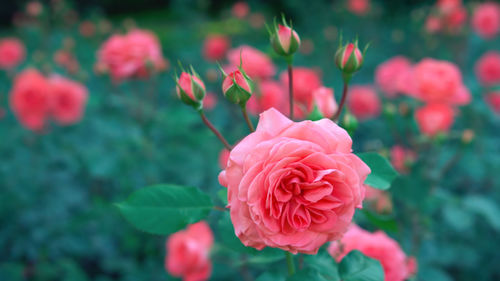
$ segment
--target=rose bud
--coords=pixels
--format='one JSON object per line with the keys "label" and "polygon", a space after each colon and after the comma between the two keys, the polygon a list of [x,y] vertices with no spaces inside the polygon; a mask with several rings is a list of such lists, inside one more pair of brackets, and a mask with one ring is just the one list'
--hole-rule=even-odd
{"label": "rose bud", "polygon": [[176,88],[178,97],[185,103],[193,107],[199,111],[202,107],[202,101],[205,95],[206,91],[205,85],[196,72],[192,68],[191,74],[186,72],[182,72],[180,77],[176,79],[177,88]]}
{"label": "rose bud", "polygon": [[286,23],[283,17],[283,25],[274,23],[274,29],[271,33],[271,43],[273,48],[279,55],[288,57],[294,54],[298,49],[300,45],[300,39],[297,33],[290,27]]}
{"label": "rose bud", "polygon": [[363,57],[364,51],[363,53],[359,50],[357,41],[353,42],[355,43],[350,43],[338,49],[335,55],[335,62],[337,66],[342,72],[345,78],[349,78],[362,67],[363,61]]}
{"label": "rose bud", "polygon": [[223,95],[227,98],[233,103],[237,104],[244,107],[246,103],[252,94],[252,84],[251,80],[242,68],[231,73],[228,75],[224,74],[225,77],[223,81],[222,87]]}

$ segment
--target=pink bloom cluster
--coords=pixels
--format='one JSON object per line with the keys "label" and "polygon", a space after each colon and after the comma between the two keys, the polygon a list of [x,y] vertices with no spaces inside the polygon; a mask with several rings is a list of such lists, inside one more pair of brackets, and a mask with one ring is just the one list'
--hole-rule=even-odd
{"label": "pink bloom cluster", "polygon": [[131,31],[124,35],[120,35],[116,34],[110,37],[101,47],[98,52],[98,61],[99,67],[107,70],[115,80],[120,80],[137,77],[146,77],[155,71],[159,71],[165,68],[167,63],[163,57],[161,47],[156,35],[148,31],[136,29]]}
{"label": "pink bloom cluster", "polygon": [[440,32],[451,33],[456,33],[461,31],[467,20],[467,9],[463,5],[462,0],[438,0],[432,12],[427,18],[425,25],[427,32],[432,33]]}
{"label": "pink bloom cluster", "polygon": [[377,231],[373,233],[366,231],[353,224],[341,240],[331,243],[328,249],[329,253],[338,261],[342,260],[344,256],[353,250],[357,250],[361,252],[365,255],[379,261],[384,269],[385,281],[404,281],[416,273],[417,267],[416,262],[414,258],[408,258],[397,242],[381,231]]}
{"label": "pink bloom cluster", "polygon": [[51,118],[61,125],[69,125],[78,122],[82,117],[87,99],[87,89],[79,83],[60,76],[55,75],[47,79],[35,69],[28,69],[19,74],[16,78],[12,89],[10,93],[10,104],[13,111],[19,120],[26,128],[38,131],[44,128],[48,119]]}
{"label": "pink bloom cluster", "polygon": [[369,167],[352,153],[351,146],[352,142],[347,132],[329,119],[314,121],[293,122],[274,109],[270,109],[261,114],[257,129],[236,145],[229,155],[225,170],[220,173],[219,180],[222,185],[228,188],[228,205],[236,234],[245,245],[259,249],[269,246],[296,253],[315,254],[324,243],[340,238],[350,224],[356,208],[360,208],[365,192],[363,183],[370,172]]}
{"label": "pink bloom cluster", "polygon": [[23,43],[15,38],[5,38],[0,40],[0,69],[7,69],[5,70],[11,69],[17,66],[24,60],[26,55],[26,51]]}
{"label": "pink bloom cluster", "polygon": [[499,34],[500,30],[500,5],[497,3],[491,2],[487,2],[481,4],[475,9],[472,20],[472,26],[476,33],[480,36],[486,39],[490,39],[494,37]]}

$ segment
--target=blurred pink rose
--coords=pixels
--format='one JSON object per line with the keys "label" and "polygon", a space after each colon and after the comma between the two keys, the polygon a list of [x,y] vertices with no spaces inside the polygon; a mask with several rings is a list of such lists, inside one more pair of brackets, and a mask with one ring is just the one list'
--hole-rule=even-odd
{"label": "blurred pink rose", "polygon": [[219,165],[221,169],[225,169],[226,168],[230,153],[230,151],[226,149],[222,149],[219,154]]}
{"label": "blurred pink rose", "polygon": [[494,51],[490,51],[485,54],[476,62],[475,69],[476,75],[481,83],[485,86],[493,86],[500,83],[500,52]]}
{"label": "blurred pink rose", "polygon": [[349,90],[347,101],[347,105],[351,113],[359,119],[364,120],[376,117],[380,114],[381,108],[381,104],[378,96],[375,90],[370,86],[352,86]]}
{"label": "blurred pink rose", "polygon": [[260,83],[258,88],[259,90],[254,93],[248,101],[247,105],[248,111],[252,114],[256,115],[267,110],[267,109],[274,108],[283,113],[287,112],[286,111],[286,107],[288,104],[288,98],[287,94],[284,90],[280,83],[273,81],[267,80]]}
{"label": "blurred pink rose", "polygon": [[51,95],[51,113],[53,118],[60,124],[67,125],[80,121],[84,112],[88,94],[86,87],[77,82],[58,76],[54,76],[49,79]]}
{"label": "blurred pink rose", "polygon": [[165,261],[166,270],[174,277],[182,277],[184,281],[201,281],[208,280],[212,270],[212,266],[209,255],[214,241],[212,231],[206,222],[202,221],[191,225],[185,230],[180,231],[173,234],[169,237],[166,244],[167,254]]}
{"label": "blurred pink rose", "polygon": [[88,20],[84,20],[86,21],[82,21],[79,26],[79,30],[80,34],[84,37],[93,37],[96,31],[96,27],[95,25],[92,21]]}
{"label": "blurred pink rose", "polygon": [[454,64],[450,62],[431,59],[427,58],[419,62],[413,69],[413,75],[415,90],[414,97],[426,102],[439,102],[460,105],[468,104],[471,99],[469,92],[463,83],[461,73],[458,67]]}
{"label": "blurred pink rose", "polygon": [[12,110],[23,126],[31,130],[39,131],[44,127],[50,111],[51,100],[50,87],[44,76],[34,69],[29,69],[19,73],[15,79],[10,95],[10,105]]}
{"label": "blurred pink rose", "polygon": [[367,13],[369,11],[370,7],[370,0],[348,0],[348,5],[347,3],[348,10],[355,14],[359,15],[363,15]]}
{"label": "blurred pink rose", "polygon": [[404,77],[405,73],[411,69],[411,62],[405,57],[401,56],[397,56],[388,60],[381,64],[376,68],[375,75],[375,79],[378,86],[385,94],[386,96],[391,98],[396,96],[400,90],[400,85]]}
{"label": "blurred pink rose", "polygon": [[437,6],[441,13],[448,13],[448,12],[456,9],[462,6],[462,0],[438,0],[437,2]]}
{"label": "blurred pink rose", "polygon": [[21,41],[15,38],[5,38],[0,40],[0,69],[11,69],[15,67],[21,63],[25,58],[25,54],[26,52],[25,47]]}
{"label": "blurred pink rose", "polygon": [[334,90],[332,88],[328,88],[323,86],[314,90],[313,94],[313,98],[314,104],[325,118],[332,118],[336,112],[338,108],[338,106],[335,100],[334,94]]}
{"label": "blurred pink rose", "polygon": [[365,198],[365,202],[370,202],[374,208],[376,212],[381,213],[388,213],[392,212],[393,204],[392,206],[392,201],[388,193],[382,190],[376,189],[372,187],[365,185],[366,191]]}
{"label": "blurred pink rose", "polygon": [[203,108],[209,110],[210,110],[214,109],[217,103],[217,97],[214,93],[210,92],[207,92],[203,100]]}
{"label": "blurred pink rose", "polygon": [[245,18],[248,14],[250,10],[250,9],[247,3],[243,1],[239,1],[234,4],[231,10],[234,17],[241,19]]}
{"label": "blurred pink rose", "polygon": [[426,20],[425,24],[425,28],[427,32],[431,33],[432,34],[441,31],[442,27],[441,19],[438,17],[431,15],[429,15]]}
{"label": "blurred pink rose", "polygon": [[315,254],[324,243],[340,238],[351,222],[356,208],[360,208],[364,194],[363,183],[370,171],[369,167],[352,153],[352,142],[347,132],[329,119],[314,121],[293,122],[273,108],[260,115],[257,130],[246,137],[231,151],[226,169],[219,174],[219,182],[228,189],[228,205],[235,232],[245,246],[261,249],[267,246],[278,248],[295,253]]}
{"label": "blurred pink rose", "polygon": [[226,54],[230,46],[230,41],[226,36],[220,35],[208,35],[204,42],[203,49],[203,54],[206,59],[210,61],[214,61],[221,60]]}
{"label": "blurred pink rose", "polygon": [[444,18],[445,24],[450,32],[455,32],[459,31],[463,27],[467,20],[467,10],[464,6],[460,6],[457,8],[452,10],[444,15]]}
{"label": "blurred pink rose", "polygon": [[230,64],[233,68],[240,65],[240,53],[241,55],[242,67],[249,76],[254,79],[263,79],[268,78],[276,74],[276,70],[275,66],[270,58],[264,53],[254,48],[249,46],[244,45],[234,49],[231,49],[228,53],[227,57]]}
{"label": "blurred pink rose", "polygon": [[[302,67],[295,67],[293,70],[293,91],[294,99],[299,107],[303,107],[302,114],[297,114],[298,118],[304,117],[308,110],[312,108],[313,96],[313,92],[317,89],[322,86],[321,80],[318,74],[313,70],[308,68]],[[281,83],[288,94],[288,72],[284,71],[280,76]]]}
{"label": "blurred pink rose", "polygon": [[500,114],[500,91],[495,91],[497,92],[492,92],[486,95],[486,100],[490,107],[496,114]]}
{"label": "blurred pink rose", "polygon": [[496,3],[491,2],[487,2],[479,5],[475,10],[472,20],[472,26],[476,32],[482,37],[488,39],[492,38],[498,34],[500,30],[500,5]]}
{"label": "blurred pink rose", "polygon": [[163,57],[160,44],[156,36],[152,32],[137,29],[131,31],[125,35],[113,35],[103,44],[98,52],[98,59],[100,64],[105,65],[114,79],[118,80],[136,77],[146,77],[150,74],[152,70],[157,71],[162,70],[167,63]]}
{"label": "blurred pink rose", "polygon": [[415,118],[420,129],[423,134],[431,137],[439,133],[448,132],[454,121],[454,113],[453,108],[448,105],[444,104],[435,103],[431,103],[424,106],[416,110],[415,114]]}
{"label": "blurred pink rose", "polygon": [[391,149],[390,153],[391,163],[396,170],[401,173],[407,173],[408,169],[407,165],[409,162],[413,162],[416,158],[416,153],[411,150],[403,147],[399,145],[394,145]]}
{"label": "blurred pink rose", "polygon": [[[410,272],[416,269],[416,261],[414,258],[410,260],[403,251],[398,243],[381,231],[377,231],[373,233],[366,231],[355,225],[352,225],[342,239],[331,243],[328,249],[329,253],[339,262],[346,255],[353,250],[357,250],[361,252],[365,255],[379,261],[384,271],[385,281],[403,281],[410,278],[415,272]],[[414,264],[409,266],[409,261]]]}

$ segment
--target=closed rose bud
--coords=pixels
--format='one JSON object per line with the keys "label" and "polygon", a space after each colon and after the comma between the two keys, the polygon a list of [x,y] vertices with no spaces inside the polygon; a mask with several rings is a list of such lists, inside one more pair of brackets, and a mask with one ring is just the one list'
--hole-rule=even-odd
{"label": "closed rose bud", "polygon": [[338,49],[335,56],[335,62],[337,66],[342,72],[345,78],[349,78],[362,67],[363,61],[363,54],[358,47],[357,42],[353,43],[350,43]]}
{"label": "closed rose bud", "polygon": [[242,69],[241,70],[237,70],[233,72],[226,76],[223,82],[222,87],[223,94],[227,98],[232,102],[241,106],[244,106],[252,94],[251,80]]}
{"label": "closed rose bud", "polygon": [[186,72],[182,72],[180,77],[176,80],[177,86],[176,88],[178,97],[185,103],[194,107],[197,109],[201,109],[202,105],[202,101],[205,95],[206,90],[203,82],[193,70],[191,75]]}
{"label": "closed rose bud", "polygon": [[275,25],[273,34],[271,36],[271,42],[272,46],[276,52],[278,54],[282,56],[289,56],[294,54],[298,49],[300,45],[300,39],[297,33],[291,28],[285,24],[283,25],[279,24]]}

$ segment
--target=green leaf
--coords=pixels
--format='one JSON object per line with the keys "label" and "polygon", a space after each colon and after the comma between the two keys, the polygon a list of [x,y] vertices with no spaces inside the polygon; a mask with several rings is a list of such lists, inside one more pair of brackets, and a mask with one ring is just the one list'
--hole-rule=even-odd
{"label": "green leaf", "polygon": [[285,281],[302,281],[306,280],[323,281],[329,281],[323,277],[318,271],[313,268],[308,267],[304,269],[297,272],[293,275],[288,277]]}
{"label": "green leaf", "polygon": [[500,210],[491,199],[481,196],[469,196],[464,199],[464,204],[466,208],[478,214],[483,216],[495,230],[500,231]]}
{"label": "green leaf", "polygon": [[377,189],[385,190],[389,188],[392,182],[398,175],[398,174],[394,169],[387,159],[383,157],[377,153],[362,153],[357,155],[371,168],[371,172],[365,180],[365,184]]}
{"label": "green leaf", "polygon": [[377,214],[365,209],[362,209],[361,212],[369,222],[378,228],[383,230],[386,231],[393,232],[397,232],[398,230],[398,226],[396,221],[393,215],[383,215]]}
{"label": "green leaf", "polygon": [[356,250],[351,252],[343,258],[339,265],[339,273],[341,280],[346,281],[384,281],[384,274],[383,269],[379,261],[375,260],[371,258],[367,257],[360,252]]}
{"label": "green leaf", "polygon": [[125,201],[116,205],[126,220],[138,229],[151,234],[167,235],[182,229],[187,225],[198,221],[206,217],[213,207],[210,197],[198,189],[193,187],[187,187],[167,184],[143,188],[136,191]]}

